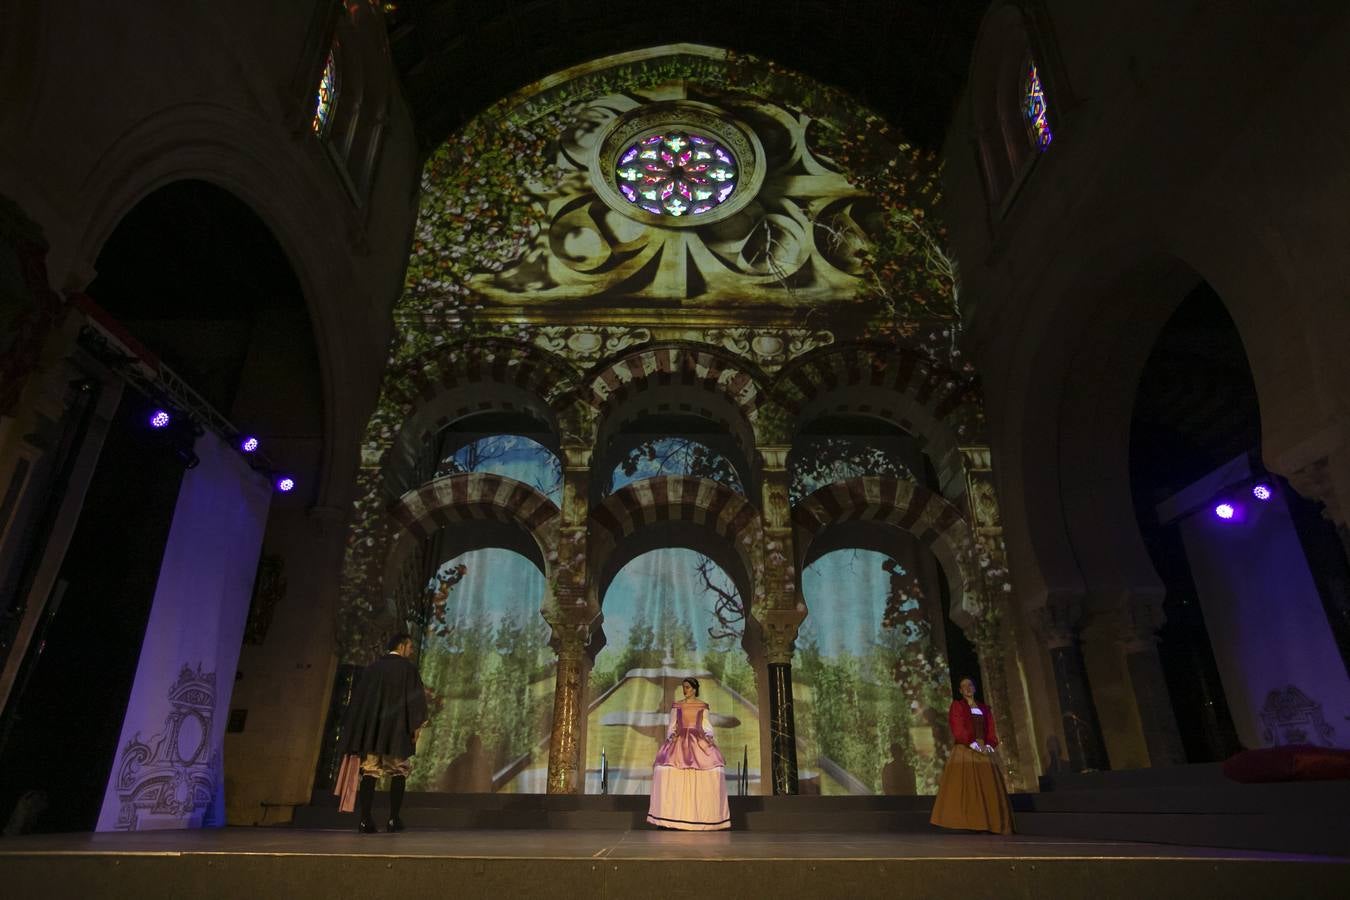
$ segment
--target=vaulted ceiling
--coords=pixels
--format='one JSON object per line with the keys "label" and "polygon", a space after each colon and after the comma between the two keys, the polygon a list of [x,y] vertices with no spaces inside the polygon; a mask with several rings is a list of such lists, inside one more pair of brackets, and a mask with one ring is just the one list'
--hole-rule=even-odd
{"label": "vaulted ceiling", "polygon": [[619,52],[681,42],[702,43],[751,54],[794,69],[848,92],[889,119],[915,143],[935,150],[941,143],[967,75],[976,32],[990,0],[728,0],[719,4],[640,0],[620,4],[581,0],[395,0],[383,3],[395,63],[414,114],[420,146],[427,153],[471,117],[500,98],[562,69]]}

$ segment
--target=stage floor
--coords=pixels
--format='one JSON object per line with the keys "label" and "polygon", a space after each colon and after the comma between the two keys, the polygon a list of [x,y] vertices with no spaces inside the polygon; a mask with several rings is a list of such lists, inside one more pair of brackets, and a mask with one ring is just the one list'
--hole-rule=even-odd
{"label": "stage floor", "polygon": [[678,884],[709,897],[999,897],[1133,897],[1350,897],[1350,859],[1317,856],[1056,838],[951,834],[858,834],[683,833],[659,831],[451,831],[369,835],[278,827],[179,832],[30,836],[0,839],[0,882],[7,896],[187,897],[440,896],[640,897],[666,895]]}
{"label": "stage floor", "polygon": [[204,830],[26,836],[0,840],[0,861],[15,855],[190,855],[194,854],[341,855],[491,859],[794,860],[1147,859],[1304,861],[1336,863],[1350,867],[1350,861],[1319,856],[1125,842],[1114,842],[1013,835],[1004,837],[981,834],[826,834],[822,833],[784,834],[741,832],[686,833],[660,830],[571,832],[556,831],[408,831],[396,834],[359,835],[352,831],[312,830],[272,827]]}

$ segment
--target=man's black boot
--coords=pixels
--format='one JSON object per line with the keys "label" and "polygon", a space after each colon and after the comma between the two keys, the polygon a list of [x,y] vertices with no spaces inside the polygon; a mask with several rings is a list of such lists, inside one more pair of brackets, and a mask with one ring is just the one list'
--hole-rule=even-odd
{"label": "man's black boot", "polygon": [[358,807],[360,814],[359,832],[363,834],[371,834],[377,832],[372,813],[373,797],[377,779],[372,776],[363,776],[358,791]]}
{"label": "man's black boot", "polygon": [[406,776],[393,776],[391,780],[390,793],[390,816],[387,830],[392,833],[405,830],[401,820],[400,815],[406,784]]}

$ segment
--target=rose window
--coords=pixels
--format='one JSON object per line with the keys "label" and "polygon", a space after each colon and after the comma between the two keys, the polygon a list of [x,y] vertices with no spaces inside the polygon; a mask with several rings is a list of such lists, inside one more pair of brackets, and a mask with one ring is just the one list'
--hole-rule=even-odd
{"label": "rose window", "polygon": [[735,193],[739,180],[737,161],[730,150],[710,136],[684,131],[664,131],[643,137],[631,143],[617,158],[616,187],[626,201],[653,215],[677,217],[703,215],[721,206]]}

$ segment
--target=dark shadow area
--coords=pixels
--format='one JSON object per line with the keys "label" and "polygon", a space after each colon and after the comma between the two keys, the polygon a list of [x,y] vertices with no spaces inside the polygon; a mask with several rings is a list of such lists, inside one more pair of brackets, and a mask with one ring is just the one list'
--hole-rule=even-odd
{"label": "dark shadow area", "polygon": [[1131,424],[1130,475],[1136,517],[1149,555],[1166,588],[1166,625],[1161,629],[1159,651],[1188,762],[1223,760],[1239,748],[1178,524],[1160,525],[1155,506],[1216,468],[1246,452],[1259,459],[1261,431],[1256,390],[1239,333],[1217,294],[1203,282],[1181,303],[1160,334],[1141,376]]}
{"label": "dark shadow area", "polygon": [[138,393],[126,393],[108,435],[53,594],[25,660],[0,729],[0,814],[8,821],[17,799],[31,791],[41,792],[29,802],[32,817],[24,830],[47,832],[92,830],[96,823],[116,749],[184,469],[173,442],[147,424],[155,407]]}

